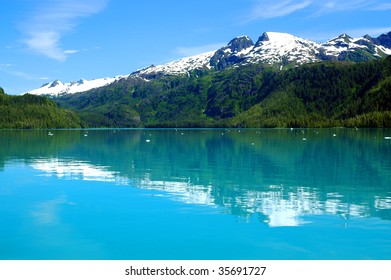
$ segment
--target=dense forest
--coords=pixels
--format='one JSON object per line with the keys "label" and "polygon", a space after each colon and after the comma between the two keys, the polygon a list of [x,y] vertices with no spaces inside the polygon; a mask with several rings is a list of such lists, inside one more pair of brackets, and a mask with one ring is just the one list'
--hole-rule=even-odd
{"label": "dense forest", "polygon": [[238,67],[232,67],[221,71],[207,70],[193,72],[188,75],[156,77],[148,81],[139,77],[129,77],[109,86],[77,94],[64,96],[54,100],[61,106],[78,112],[85,126],[92,127],[328,127],[332,126],[361,127],[391,127],[391,56],[383,59],[360,63],[346,62],[324,62],[308,64],[281,71],[276,68],[260,64],[254,64]]}
{"label": "dense forest", "polygon": [[5,94],[3,89],[0,87],[0,128],[12,129],[17,128],[25,129],[34,128],[80,128],[81,126],[80,118],[73,112],[59,108],[55,102],[45,97],[36,96],[28,94],[21,96],[12,96]]}

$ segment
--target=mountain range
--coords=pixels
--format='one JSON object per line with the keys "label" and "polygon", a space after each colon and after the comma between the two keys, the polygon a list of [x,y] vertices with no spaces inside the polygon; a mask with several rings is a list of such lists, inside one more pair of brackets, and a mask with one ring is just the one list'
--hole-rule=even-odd
{"label": "mountain range", "polygon": [[37,89],[27,91],[34,95],[46,95],[55,97],[87,91],[103,87],[127,79],[140,79],[147,82],[160,77],[168,76],[189,75],[192,71],[201,70],[215,70],[220,71],[230,67],[236,67],[257,64],[269,65],[279,70],[294,67],[313,62],[328,61],[345,61],[362,62],[377,59],[391,55],[391,32],[383,34],[376,38],[366,35],[359,38],[352,38],[345,33],[324,43],[319,43],[301,38],[286,33],[264,32],[255,43],[247,36],[241,36],[233,39],[225,46],[217,50],[177,60],[163,65],[151,66],[138,70],[128,75],[90,80],[81,79],[76,82],[64,83],[58,80],[48,83]]}

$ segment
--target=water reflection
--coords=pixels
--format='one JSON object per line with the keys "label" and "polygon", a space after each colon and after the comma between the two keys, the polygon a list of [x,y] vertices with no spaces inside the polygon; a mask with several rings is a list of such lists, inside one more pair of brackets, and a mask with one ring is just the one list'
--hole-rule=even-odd
{"label": "water reflection", "polygon": [[370,209],[391,209],[390,199],[376,199],[373,205],[361,205],[350,202],[344,202],[341,195],[333,193],[327,194],[325,200],[320,200],[320,196],[319,191],[304,187],[290,187],[288,193],[283,186],[269,186],[261,191],[244,191],[237,193],[236,197],[226,196],[219,205],[213,195],[214,191],[213,186],[199,186],[178,182],[167,182],[149,181],[141,181],[138,187],[148,189],[163,191],[170,194],[171,198],[178,199],[185,203],[198,204],[203,204],[213,206],[223,206],[227,213],[238,215],[249,220],[255,214],[260,214],[264,217],[262,221],[271,227],[286,226],[297,226],[309,223],[311,222],[305,218],[314,215],[337,215],[346,220],[361,217],[366,217],[370,215]]}
{"label": "water reflection", "polygon": [[[250,130],[246,131],[186,130],[181,131],[151,130],[98,130],[89,132],[88,138],[83,131],[56,131],[52,137],[48,137],[46,131],[1,131],[0,166],[5,166],[10,160],[19,159],[45,175],[67,180],[108,182],[162,193],[165,197],[188,204],[221,208],[223,212],[249,220],[254,216],[271,227],[296,226],[312,223],[311,217],[321,215],[335,215],[346,221],[360,217],[378,217],[391,220],[391,142],[384,140],[391,130],[296,130]],[[43,223],[54,219],[54,215],[40,215],[40,209],[55,209],[55,205],[62,201],[54,201],[38,206],[34,215]],[[302,140],[305,134],[306,141]]]}
{"label": "water reflection", "polygon": [[61,197],[51,200],[39,203],[34,206],[33,209],[30,214],[34,221],[37,225],[51,226],[56,225],[60,223],[60,219],[58,215],[59,209],[62,205],[67,204],[72,204],[68,202],[64,196],[61,196]]}
{"label": "water reflection", "polygon": [[[132,186],[147,190],[153,190],[165,193],[165,197],[188,204],[214,206],[223,206],[227,213],[239,215],[249,220],[253,214],[261,214],[265,217],[261,220],[272,227],[285,226],[298,226],[311,222],[305,218],[314,215],[337,215],[346,220],[359,217],[369,216],[371,207],[378,210],[391,209],[391,198],[374,197],[373,205],[362,205],[343,201],[344,196],[338,193],[326,193],[322,201],[322,195],[319,190],[306,187],[288,187],[281,185],[272,185],[256,190],[237,189],[235,196],[227,195],[222,199],[216,199],[216,188],[212,185],[198,185],[191,182],[190,178],[184,178],[178,181],[163,181],[151,180],[151,174],[145,174],[143,179],[128,178],[120,176],[118,172],[114,172],[103,166],[95,166],[89,163],[70,160],[48,159],[40,159],[32,161],[31,166],[36,169],[44,172],[44,176],[53,176],[67,180],[82,180],[89,181],[110,182],[120,185]],[[52,208],[64,200],[54,200],[40,205],[40,209]],[[40,215],[40,220],[53,220],[52,211],[45,211],[45,215]]]}
{"label": "water reflection", "polygon": [[53,176],[64,179],[69,180],[97,181],[104,182],[113,182],[117,184],[126,184],[128,180],[120,176],[118,172],[107,170],[108,168],[104,166],[95,166],[91,164],[86,162],[69,159],[64,159],[53,158],[49,159],[40,159],[31,161],[31,166],[36,169],[45,172],[44,176]]}
{"label": "water reflection", "polygon": [[212,186],[195,185],[188,182],[161,181],[153,181],[149,179],[149,174],[146,174],[146,178],[144,180],[140,180],[134,185],[140,188],[148,190],[155,190],[164,192],[168,194],[170,199],[174,199],[188,204],[216,206],[214,199],[212,195]]}

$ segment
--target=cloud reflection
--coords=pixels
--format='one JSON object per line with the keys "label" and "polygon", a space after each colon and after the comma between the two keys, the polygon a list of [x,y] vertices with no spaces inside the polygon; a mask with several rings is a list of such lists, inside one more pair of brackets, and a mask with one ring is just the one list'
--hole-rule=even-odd
{"label": "cloud reflection", "polygon": [[37,225],[51,225],[58,224],[60,220],[58,216],[59,208],[62,205],[67,203],[65,197],[61,197],[59,198],[39,203],[35,206],[34,210],[31,211],[31,215],[34,219]]}
{"label": "cloud reflection", "polygon": [[127,178],[121,177],[118,172],[108,170],[108,167],[102,166],[97,166],[86,162],[73,160],[66,160],[55,158],[51,159],[41,159],[33,161],[32,167],[38,170],[45,172],[47,176],[57,176],[55,177],[71,180],[96,181],[103,182],[113,182],[117,184],[127,184]]}
{"label": "cloud reflection", "polygon": [[[166,198],[192,205],[206,205],[210,207],[222,207],[226,213],[249,219],[256,214],[261,215],[262,221],[271,227],[292,226],[298,226],[310,223],[311,216],[332,215],[341,217],[341,221],[356,218],[368,217],[371,209],[391,209],[391,198],[375,197],[373,205],[368,204],[362,205],[351,201],[338,192],[330,193],[324,193],[318,189],[300,186],[296,187],[277,185],[270,185],[255,190],[237,187],[233,189],[227,188],[218,188],[212,183],[205,185],[195,183],[189,178],[177,178],[177,181],[171,180],[153,180],[151,174],[145,173],[142,178],[128,178],[104,166],[98,166],[82,161],[54,159],[40,159],[31,164],[34,168],[45,172],[46,176],[55,176],[62,179],[106,182],[110,182],[119,185],[130,185],[142,189],[167,193]],[[39,205],[33,214],[41,224],[54,223],[56,219],[55,212],[57,206],[65,201],[60,199]]]}

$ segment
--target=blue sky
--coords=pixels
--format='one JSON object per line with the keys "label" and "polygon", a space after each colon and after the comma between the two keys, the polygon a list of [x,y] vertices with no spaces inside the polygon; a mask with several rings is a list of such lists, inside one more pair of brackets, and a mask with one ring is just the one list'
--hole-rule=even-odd
{"label": "blue sky", "polygon": [[233,38],[242,35],[249,35],[255,42],[264,31],[285,32],[308,39],[321,42],[344,33],[357,37],[368,34],[374,37],[391,30],[391,4],[390,0],[264,0],[155,0],[143,1],[131,0],[2,0],[0,59],[0,85],[8,94],[18,94],[28,90],[38,88],[43,84],[58,79],[64,82],[76,81],[81,78],[90,79],[129,74],[136,70],[153,64],[158,65],[180,58],[216,49],[227,44]]}

